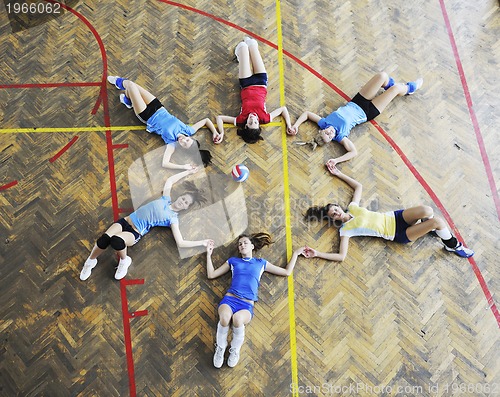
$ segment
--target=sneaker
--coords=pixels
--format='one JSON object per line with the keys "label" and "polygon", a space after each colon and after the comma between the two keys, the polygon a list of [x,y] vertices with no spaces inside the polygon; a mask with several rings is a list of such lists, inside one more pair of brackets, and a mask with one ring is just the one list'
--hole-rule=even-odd
{"label": "sneaker", "polygon": [[121,103],[125,105],[128,109],[132,109],[133,106],[130,98],[128,98],[125,94],[121,93],[119,97]]}
{"label": "sneaker", "polygon": [[90,277],[92,269],[97,265],[97,259],[92,259],[88,258],[85,262],[82,270],[80,274],[80,279],[83,281],[87,280]]}
{"label": "sneaker", "polygon": [[230,354],[228,358],[228,359],[227,363],[229,367],[235,367],[237,364],[239,360],[240,356],[240,350],[232,347],[229,350]]}
{"label": "sneaker", "polygon": [[408,82],[406,85],[408,86],[408,90],[406,94],[406,95],[410,95],[414,94],[417,90],[421,88],[423,84],[423,78],[419,78],[413,82]]}
{"label": "sneaker", "polygon": [[125,277],[127,273],[128,267],[131,265],[132,261],[131,257],[127,256],[124,260],[120,259],[115,275],[115,279],[119,280]]}
{"label": "sneaker", "polygon": [[221,368],[223,364],[224,359],[224,355],[226,348],[227,347],[222,347],[216,344],[215,345],[215,351],[214,355],[213,360],[214,367],[219,368]]}
{"label": "sneaker", "polygon": [[123,81],[127,79],[117,76],[108,76],[107,79],[107,81],[111,84],[115,85],[116,88],[120,90],[125,90],[125,88],[123,85]]}
{"label": "sneaker", "polygon": [[248,46],[254,45],[258,46],[258,42],[254,39],[249,37],[245,37],[244,40],[244,41],[247,45]]}
{"label": "sneaker", "polygon": [[474,255],[474,251],[468,248],[464,247],[462,243],[460,243],[454,248],[450,248],[446,246],[445,247],[446,251],[452,252],[459,256],[464,258],[468,258]]}
{"label": "sneaker", "polygon": [[239,43],[238,44],[235,49],[235,56],[238,62],[239,62],[239,58],[238,53],[239,48],[244,47],[242,46],[247,46],[247,44],[243,41]]}

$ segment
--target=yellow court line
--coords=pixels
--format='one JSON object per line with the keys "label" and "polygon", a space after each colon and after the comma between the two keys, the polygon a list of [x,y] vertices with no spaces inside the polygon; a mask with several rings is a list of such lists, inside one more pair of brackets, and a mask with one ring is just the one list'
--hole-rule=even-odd
{"label": "yellow court line", "polygon": [[[113,126],[109,127],[101,126],[97,126],[95,127],[43,127],[39,128],[35,127],[31,128],[12,128],[0,129],[0,134],[28,133],[60,133],[69,132],[73,133],[78,132],[90,132],[111,131],[140,130],[144,130],[146,126]],[[283,124],[280,122],[272,122],[265,125],[269,126],[280,126]],[[231,124],[224,124],[224,127],[226,128],[235,127]]]}
{"label": "yellow court line", "polygon": [[[288,296],[289,316],[290,338],[290,354],[292,378],[292,394],[294,397],[298,396],[298,370],[297,357],[296,334],[295,314],[294,303],[294,282],[293,273],[288,278]],[[291,229],[290,191],[288,168],[288,158],[286,124],[282,123],[282,147],[283,167],[284,189],[285,219],[286,240],[287,256],[287,260],[290,260],[293,250],[292,244]],[[285,87],[283,58],[281,9],[280,0],[276,0],[276,11],[277,25],[278,47],[279,81],[280,97],[280,106],[285,106]]]}

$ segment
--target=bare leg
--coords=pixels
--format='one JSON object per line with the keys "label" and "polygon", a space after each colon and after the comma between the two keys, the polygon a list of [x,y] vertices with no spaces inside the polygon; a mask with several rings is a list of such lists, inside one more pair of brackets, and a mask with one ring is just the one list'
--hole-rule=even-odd
{"label": "bare leg", "polygon": [[250,55],[248,46],[243,42],[239,43],[236,51],[239,63],[239,72],[238,76],[240,79],[245,78],[252,76],[252,72],[250,60]]}
{"label": "bare leg", "polygon": [[218,311],[219,317],[219,321],[223,327],[229,326],[230,323],[233,315],[233,313],[229,305],[225,304],[223,304],[219,306]]}
{"label": "bare leg", "polygon": [[389,75],[385,72],[380,72],[375,75],[361,88],[359,92],[365,99],[370,100],[374,99],[380,89],[388,84],[389,80]]}
{"label": "bare leg", "polygon": [[131,99],[132,104],[134,111],[136,115],[144,111],[150,102],[156,98],[149,92],[135,83],[129,80],[124,80],[123,84],[126,90],[125,95]]}
{"label": "bare leg", "polygon": [[250,59],[252,64],[253,69],[253,73],[266,73],[266,69],[262,58],[259,49],[257,42],[253,39],[252,39],[248,41],[248,47],[250,55]]}
{"label": "bare leg", "polygon": [[425,206],[417,206],[404,210],[402,214],[405,221],[411,225],[406,231],[407,236],[409,240],[414,241],[433,230],[442,230],[447,229],[445,222],[440,218],[431,218],[417,224],[415,223],[419,220],[425,219],[433,216],[433,211],[431,207]]}
{"label": "bare leg", "polygon": [[373,105],[378,109],[381,114],[390,102],[397,96],[403,96],[407,93],[408,89],[407,85],[403,84],[395,84],[387,90],[380,95],[376,97],[372,100]]}

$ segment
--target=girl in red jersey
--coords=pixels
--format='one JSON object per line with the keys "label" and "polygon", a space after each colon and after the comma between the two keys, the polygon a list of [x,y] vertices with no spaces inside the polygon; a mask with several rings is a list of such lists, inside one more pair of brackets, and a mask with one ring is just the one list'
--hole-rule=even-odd
{"label": "girl in red jersey", "polygon": [[256,40],[246,37],[243,41],[238,44],[235,50],[235,54],[239,64],[239,79],[241,90],[241,99],[242,103],[240,115],[234,117],[221,115],[217,116],[217,126],[219,131],[219,135],[213,139],[215,143],[221,143],[224,133],[223,123],[229,123],[239,127],[238,134],[246,143],[255,143],[262,139],[260,125],[269,123],[275,118],[281,115],[285,120],[287,128],[287,133],[292,134],[292,128],[289,115],[287,108],[283,106],[269,113],[267,112],[265,103],[267,94],[267,86],[268,78],[264,64]]}

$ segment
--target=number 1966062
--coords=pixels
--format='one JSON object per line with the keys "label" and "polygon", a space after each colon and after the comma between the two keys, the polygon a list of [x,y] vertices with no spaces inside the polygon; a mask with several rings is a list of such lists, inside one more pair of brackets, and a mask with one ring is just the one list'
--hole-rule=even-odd
{"label": "number 1966062", "polygon": [[7,13],[12,14],[61,14],[61,5],[58,3],[51,3],[41,2],[39,3],[9,3],[5,4],[7,11]]}

